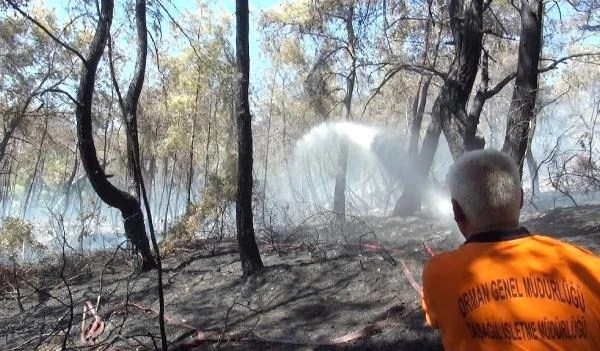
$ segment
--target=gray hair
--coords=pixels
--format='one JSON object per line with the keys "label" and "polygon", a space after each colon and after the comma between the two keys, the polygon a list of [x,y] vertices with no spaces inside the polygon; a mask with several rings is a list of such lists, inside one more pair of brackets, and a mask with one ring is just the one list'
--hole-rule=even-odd
{"label": "gray hair", "polygon": [[492,149],[487,149],[467,152],[458,159],[451,168],[447,178],[447,183],[452,197],[461,207],[467,219],[476,228],[483,228],[510,221],[518,221],[521,204],[521,191],[519,168],[508,154]]}

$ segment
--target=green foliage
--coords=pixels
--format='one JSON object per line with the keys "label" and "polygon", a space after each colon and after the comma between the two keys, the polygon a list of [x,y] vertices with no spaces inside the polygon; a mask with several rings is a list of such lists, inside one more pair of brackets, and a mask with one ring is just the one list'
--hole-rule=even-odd
{"label": "green foliage", "polygon": [[224,169],[222,174],[213,173],[208,176],[206,188],[200,203],[196,204],[191,204],[178,222],[170,229],[165,243],[166,247],[171,248],[177,243],[182,244],[190,243],[205,225],[214,228],[211,224],[220,222],[224,215],[225,210],[236,201],[237,185],[237,169],[235,156],[230,154],[224,165]]}
{"label": "green foliage", "polygon": [[35,237],[34,228],[33,224],[19,218],[13,217],[6,217],[3,222],[0,228],[0,251],[10,255],[14,255],[21,250],[24,246],[30,248],[38,249],[42,248],[42,244],[37,241]]}

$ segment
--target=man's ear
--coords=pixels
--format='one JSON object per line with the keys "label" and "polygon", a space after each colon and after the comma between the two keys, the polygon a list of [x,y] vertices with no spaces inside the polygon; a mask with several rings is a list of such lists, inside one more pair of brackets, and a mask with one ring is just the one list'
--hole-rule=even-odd
{"label": "man's ear", "polygon": [[520,208],[522,208],[524,203],[524,193],[522,187],[521,189],[521,197],[520,204]]}
{"label": "man's ear", "polygon": [[452,203],[454,218],[457,223],[460,222],[464,222],[466,219],[464,212],[456,200],[452,199],[451,201]]}

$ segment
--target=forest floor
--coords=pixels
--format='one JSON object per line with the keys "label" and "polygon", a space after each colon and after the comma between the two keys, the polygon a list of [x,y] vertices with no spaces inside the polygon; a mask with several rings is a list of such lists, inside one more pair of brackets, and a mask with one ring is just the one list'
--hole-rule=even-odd
{"label": "forest floor", "polygon": [[[418,292],[423,265],[430,259],[424,244],[436,253],[460,245],[459,239],[442,224],[427,215],[406,218],[364,218],[351,220],[343,235],[334,233],[328,226],[303,226],[286,233],[273,233],[271,243],[259,241],[265,268],[259,275],[242,279],[236,245],[232,242],[214,243],[203,241],[179,250],[163,260],[166,330],[173,350],[421,350],[442,350],[439,334],[425,327]],[[103,345],[113,350],[154,349],[153,342],[159,343],[158,306],[156,272],[136,274],[121,250],[83,255],[70,255],[21,272],[20,293],[24,312],[19,312],[13,285],[9,287],[11,271],[4,268],[0,288],[0,350],[59,349],[64,340],[70,349],[91,349],[93,345]],[[524,212],[522,224],[532,231],[549,233],[600,253],[600,205],[535,212]],[[83,316],[85,301],[96,307],[99,298],[97,317],[90,310]]]}

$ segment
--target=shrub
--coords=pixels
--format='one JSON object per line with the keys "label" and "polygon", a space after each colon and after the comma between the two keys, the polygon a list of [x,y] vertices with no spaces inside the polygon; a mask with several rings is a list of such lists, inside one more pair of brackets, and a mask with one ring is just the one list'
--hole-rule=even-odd
{"label": "shrub", "polygon": [[10,256],[15,256],[19,251],[23,257],[26,249],[24,248],[28,248],[32,250],[39,250],[43,248],[43,245],[37,241],[35,237],[33,224],[19,218],[9,216],[5,218],[0,229],[0,250],[1,252]]}

